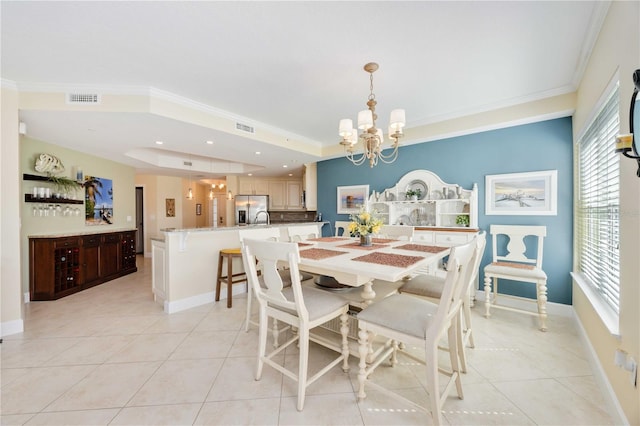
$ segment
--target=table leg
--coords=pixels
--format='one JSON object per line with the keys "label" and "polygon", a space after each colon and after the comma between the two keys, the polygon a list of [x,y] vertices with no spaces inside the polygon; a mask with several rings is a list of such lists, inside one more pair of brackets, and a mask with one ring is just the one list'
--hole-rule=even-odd
{"label": "table leg", "polygon": [[361,296],[366,304],[371,304],[375,298],[376,294],[372,288],[373,280],[370,280],[364,284],[364,287]]}

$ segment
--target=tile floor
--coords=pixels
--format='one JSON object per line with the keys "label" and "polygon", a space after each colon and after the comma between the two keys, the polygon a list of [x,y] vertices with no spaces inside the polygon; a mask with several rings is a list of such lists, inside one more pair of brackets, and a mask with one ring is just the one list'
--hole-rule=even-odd
{"label": "tile floor", "polygon": [[[6,425],[189,425],[193,424],[338,425],[403,425],[431,423],[427,416],[371,390],[363,403],[356,402],[357,359],[351,358],[351,373],[345,374],[338,367],[308,388],[304,412],[296,412],[296,389],[293,382],[266,366],[261,382],[253,379],[257,334],[254,327],[248,334],[241,330],[246,299],[239,295],[230,310],[222,302],[167,316],[151,298],[151,259],[138,258],[139,272],[54,302],[33,302],[25,306],[25,333],[6,337],[1,347],[1,424]],[[451,396],[444,407],[445,421],[451,424],[556,425],[612,424],[571,318],[551,317],[547,334],[537,331],[534,317],[498,310],[490,320],[483,318],[479,306],[473,310],[476,348],[468,350],[469,372],[463,376],[464,401]],[[415,400],[425,398],[423,370],[404,357],[395,369],[379,367],[373,379]],[[329,354],[315,345],[311,362],[311,368]],[[289,350],[280,359],[286,364],[297,363],[296,354]]]}

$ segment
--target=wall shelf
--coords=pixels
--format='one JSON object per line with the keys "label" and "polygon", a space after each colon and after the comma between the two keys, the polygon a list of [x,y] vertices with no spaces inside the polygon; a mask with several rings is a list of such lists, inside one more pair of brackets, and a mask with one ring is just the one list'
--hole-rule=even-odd
{"label": "wall shelf", "polygon": [[66,204],[83,204],[85,201],[79,200],[68,199],[60,198],[53,198],[51,197],[47,198],[43,198],[35,197],[31,194],[25,194],[25,202],[32,203],[43,203]]}

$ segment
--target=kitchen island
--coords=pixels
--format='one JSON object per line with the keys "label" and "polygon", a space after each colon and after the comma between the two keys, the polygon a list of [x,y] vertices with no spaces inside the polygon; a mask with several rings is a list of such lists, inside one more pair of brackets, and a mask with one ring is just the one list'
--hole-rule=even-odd
{"label": "kitchen island", "polygon": [[[163,230],[164,237],[151,239],[152,245],[152,290],[156,301],[162,304],[166,313],[173,313],[214,302],[215,296],[215,286],[218,263],[218,254],[221,249],[239,247],[240,243],[238,229],[247,229],[247,225],[234,227],[174,229]],[[309,222],[278,225],[256,225],[250,226],[257,228],[274,227],[280,229],[282,241],[288,241],[289,237],[286,227],[309,225]],[[232,294],[239,294],[246,291],[246,286],[235,285]],[[324,225],[329,222],[312,222],[317,225],[320,234]],[[233,269],[242,270],[241,262],[239,258]]]}

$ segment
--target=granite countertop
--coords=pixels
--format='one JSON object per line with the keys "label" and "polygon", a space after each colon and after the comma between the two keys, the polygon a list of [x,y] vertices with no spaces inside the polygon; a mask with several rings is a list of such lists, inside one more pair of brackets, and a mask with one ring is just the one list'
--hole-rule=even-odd
{"label": "granite countertop", "polygon": [[322,223],[323,225],[330,222],[322,221],[324,222],[306,222],[284,223],[279,224],[277,223],[273,223],[269,225],[239,225],[227,227],[221,227],[213,228],[215,227],[199,228],[186,228],[182,229],[178,228],[169,228],[161,229],[162,232],[169,233],[196,232],[228,231],[249,228],[254,228],[261,227],[268,228],[272,227],[291,226],[303,225],[316,224]]}
{"label": "granite countertop", "polygon": [[117,228],[106,226],[95,226],[84,230],[78,231],[69,231],[56,233],[44,234],[39,234],[29,235],[28,238],[48,238],[69,237],[87,235],[118,232],[132,231],[136,231],[136,228],[116,227]]}

